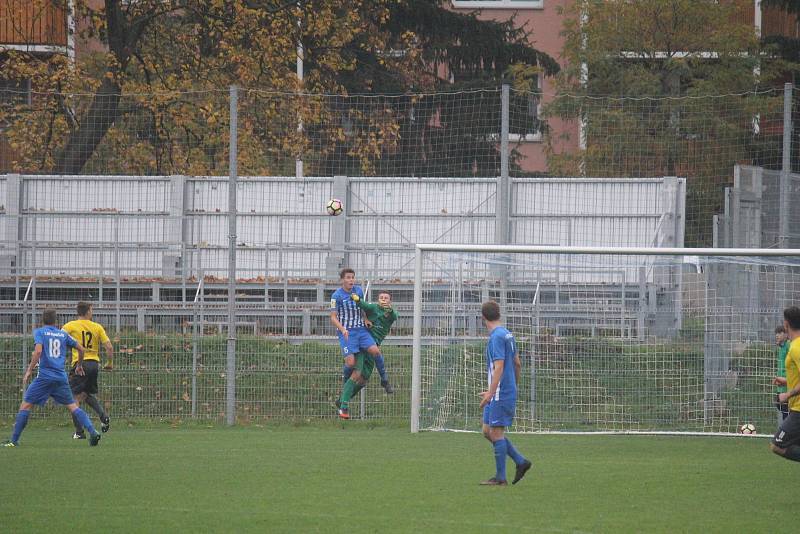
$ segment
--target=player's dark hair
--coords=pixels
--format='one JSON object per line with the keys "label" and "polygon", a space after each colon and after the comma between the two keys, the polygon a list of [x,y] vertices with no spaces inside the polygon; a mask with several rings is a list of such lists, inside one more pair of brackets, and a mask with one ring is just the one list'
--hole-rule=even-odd
{"label": "player's dark hair", "polygon": [[484,319],[488,321],[496,321],[500,319],[500,309],[499,304],[495,301],[491,300],[483,303],[481,308],[481,312]]}
{"label": "player's dark hair", "polygon": [[81,316],[85,316],[88,313],[92,306],[92,304],[84,301],[82,301],[78,303],[76,307],[77,315]]}
{"label": "player's dark hair", "polygon": [[349,268],[345,268],[340,271],[340,279],[342,279],[344,278],[346,274],[351,273],[355,276],[355,272],[353,269]]}
{"label": "player's dark hair", "polygon": [[784,310],[783,315],[785,320],[789,326],[793,330],[800,330],[800,309],[796,306],[790,306]]}
{"label": "player's dark hair", "polygon": [[42,320],[45,325],[50,326],[55,326],[57,319],[57,313],[55,309],[49,308],[43,311],[42,316]]}
{"label": "player's dark hair", "polygon": [[783,325],[780,325],[775,328],[775,334],[779,334],[786,333],[785,329]]}

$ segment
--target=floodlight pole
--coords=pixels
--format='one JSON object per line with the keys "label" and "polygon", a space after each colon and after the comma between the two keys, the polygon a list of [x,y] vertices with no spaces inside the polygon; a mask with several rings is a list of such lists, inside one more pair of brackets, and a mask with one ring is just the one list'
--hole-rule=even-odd
{"label": "floodlight pole", "polygon": [[510,199],[509,166],[509,119],[510,85],[504,84],[501,89],[501,129],[500,158],[501,168],[497,183],[496,202],[496,214],[495,243],[500,244],[505,244],[509,242],[510,231],[509,227]]}
{"label": "floodlight pole", "polygon": [[236,399],[235,395],[236,351],[236,257],[237,235],[237,184],[238,172],[237,161],[238,139],[238,88],[235,84],[230,89],[230,132],[228,216],[229,243],[228,282],[228,314],[227,337],[226,380],[226,425],[235,425]]}
{"label": "floodlight pole", "polygon": [[[298,37],[296,55],[296,74],[298,82],[298,87],[302,87],[302,83],[304,78],[304,46],[302,40],[302,20],[299,16],[297,21],[298,33]],[[295,173],[296,180],[302,179],[304,175],[304,166],[301,154],[299,152],[296,158]],[[301,114],[298,111],[298,121],[297,128],[298,134],[302,134],[303,130],[303,123]],[[301,8],[300,1],[296,7]],[[297,97],[300,98],[299,92]]]}
{"label": "floodlight pole", "polygon": [[780,177],[779,220],[779,233],[778,244],[779,248],[789,248],[789,207],[790,203],[789,186],[789,179],[791,171],[791,152],[793,87],[791,83],[786,83],[784,87],[782,162]]}

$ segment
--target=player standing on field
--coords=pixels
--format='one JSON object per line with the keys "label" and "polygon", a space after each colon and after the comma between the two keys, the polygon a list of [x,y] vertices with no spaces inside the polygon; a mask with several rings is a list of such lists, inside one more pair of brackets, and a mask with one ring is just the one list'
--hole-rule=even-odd
{"label": "player standing on field", "polygon": [[484,323],[489,333],[489,337],[486,349],[486,355],[488,390],[480,393],[481,399],[480,406],[483,410],[483,436],[493,444],[496,467],[496,475],[480,485],[501,486],[507,485],[506,472],[506,455],[510,456],[517,466],[513,483],[519,482],[533,464],[518,452],[504,434],[505,428],[512,424],[517,396],[517,387],[521,366],[513,334],[500,324],[500,308],[496,301],[488,301],[483,303],[481,310]]}
{"label": "player standing on field", "polygon": [[[366,302],[355,293],[351,293],[351,298],[363,310],[371,324],[369,329],[377,345],[380,346],[388,333],[392,325],[398,318],[398,314],[391,306],[391,295],[387,292],[380,292],[378,298],[378,304]],[[378,359],[362,351],[357,354],[355,368],[350,378],[345,383],[340,397],[336,404],[342,417],[342,409],[349,415],[349,400],[365,386],[377,364]],[[380,364],[378,368],[381,378],[381,384],[389,395],[394,391],[386,376],[382,356],[380,356]]]}
{"label": "player standing on field", "polygon": [[34,331],[35,346],[31,361],[23,377],[23,385],[28,381],[35,366],[39,364],[39,374],[26,389],[15,422],[11,439],[2,443],[3,447],[14,447],[18,446],[20,436],[26,425],[33,405],[44,405],[48,398],[52,397],[59,404],[66,405],[72,413],[90,433],[89,446],[97,446],[101,436],[94,428],[89,417],[74,401],[67,379],[65,368],[66,353],[69,348],[75,348],[78,352],[78,360],[75,370],[81,376],[84,372],[82,367],[84,348],[64,331],[55,327],[57,316],[55,309],[45,309],[42,315],[44,326]]}
{"label": "player standing on field", "polygon": [[[373,357],[380,355],[380,350],[368,330],[363,319],[361,311],[351,295],[356,294],[359,298],[363,298],[363,291],[360,286],[355,285],[355,273],[352,269],[346,268],[340,272],[341,287],[334,292],[331,298],[330,309],[330,319],[337,331],[340,345],[344,359],[342,374],[343,382],[347,381],[351,375],[356,362],[355,357],[361,351],[366,351]],[[339,416],[343,418],[350,418],[346,409],[339,408]]]}
{"label": "player standing on field", "polygon": [[[102,432],[107,432],[110,427],[110,419],[104,408],[95,396],[98,391],[98,380],[100,363],[99,350],[100,344],[104,347],[107,360],[104,369],[109,370],[113,369],[113,347],[102,325],[92,320],[93,308],[91,304],[86,302],[79,302],[76,308],[78,319],[65,324],[62,329],[75,339],[80,341],[86,351],[83,362],[84,375],[78,375],[75,371],[78,359],[78,354],[76,350],[72,350],[72,369],[69,375],[69,381],[72,392],[79,404],[85,402],[96,412],[100,419]],[[78,419],[73,416],[75,431],[73,439],[86,439],[83,427]]]}
{"label": "player standing on field", "polygon": [[778,403],[788,403],[789,415],[783,420],[773,438],[770,447],[773,452],[787,459],[800,462],[800,410],[800,341],[794,342],[800,335],[800,308],[794,306],[784,309],[784,327],[788,336],[790,345],[785,361],[786,377],[785,384],[789,390],[778,394]]}
{"label": "player standing on field", "polygon": [[789,348],[790,344],[788,340],[784,326],[780,325],[775,330],[775,336],[776,344],[778,348],[777,353],[778,364],[777,365],[777,374],[772,383],[776,386],[776,407],[781,415],[782,419],[786,419],[789,413],[789,408],[787,403],[782,403],[777,400],[778,395],[787,391],[786,386],[786,374],[785,361]]}

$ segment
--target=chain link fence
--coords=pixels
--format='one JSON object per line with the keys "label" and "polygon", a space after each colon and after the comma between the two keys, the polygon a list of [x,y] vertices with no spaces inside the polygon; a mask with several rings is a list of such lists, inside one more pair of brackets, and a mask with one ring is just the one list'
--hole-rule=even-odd
{"label": "chain link fence", "polygon": [[[0,175],[0,343],[3,415],[13,415],[20,397],[22,369],[32,348],[30,334],[44,307],[53,305],[67,321],[77,300],[94,301],[97,318],[108,328],[120,353],[114,371],[104,374],[102,397],[119,417],[245,419],[333,417],[332,403],[339,389],[340,357],[328,316],[328,300],[343,266],[355,267],[363,284],[391,291],[402,317],[386,345],[387,366],[398,393],[389,397],[373,384],[353,410],[354,417],[408,420],[413,243],[663,246],[710,244],[714,233],[713,215],[725,213],[725,186],[734,184],[735,164],[749,164],[772,172],[792,168],[792,90],[666,99],[626,99],[544,95],[503,89],[439,94],[356,96],[273,93],[233,89],[226,91],[125,95],[116,103],[88,95],[2,93],[0,160],[9,174]],[[344,200],[346,213],[338,218],[324,215],[323,206],[330,197]],[[491,294],[476,280],[476,299]],[[448,293],[436,296],[448,310]]]}

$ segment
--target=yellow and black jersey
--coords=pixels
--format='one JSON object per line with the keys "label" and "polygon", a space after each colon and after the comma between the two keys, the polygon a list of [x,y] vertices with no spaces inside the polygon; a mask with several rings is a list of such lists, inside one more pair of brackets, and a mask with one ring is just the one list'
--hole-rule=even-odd
{"label": "yellow and black jersey", "polygon": [[[100,345],[110,341],[102,325],[93,321],[82,319],[77,319],[66,324],[61,328],[65,331],[85,348],[84,360],[91,360],[100,361],[99,352]],[[71,363],[74,367],[78,360],[78,354],[77,350],[73,349]]]}

